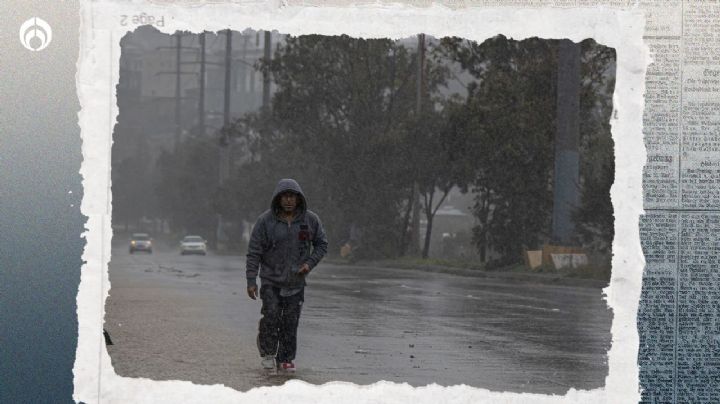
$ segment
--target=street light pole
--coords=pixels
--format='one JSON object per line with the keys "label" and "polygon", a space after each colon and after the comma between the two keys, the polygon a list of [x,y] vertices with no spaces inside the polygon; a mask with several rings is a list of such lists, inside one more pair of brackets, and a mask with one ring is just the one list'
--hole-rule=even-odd
{"label": "street light pole", "polygon": [[[410,254],[418,254],[420,250],[420,200],[419,202],[420,194],[418,178],[415,178],[413,183],[412,214],[412,228],[410,250]],[[416,92],[416,117],[419,123],[422,110],[422,91],[424,71],[425,36],[422,33],[418,35],[417,63]]]}

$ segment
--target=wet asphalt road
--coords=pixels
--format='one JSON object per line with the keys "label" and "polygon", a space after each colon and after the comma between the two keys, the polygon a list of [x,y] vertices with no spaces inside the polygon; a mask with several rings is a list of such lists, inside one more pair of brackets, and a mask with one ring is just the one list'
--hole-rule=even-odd
{"label": "wet asphalt road", "polygon": [[139,253],[130,256],[125,248],[115,248],[110,265],[111,290],[106,306],[106,328],[115,344],[107,347],[118,375],[163,380],[188,380],[202,384],[223,384],[242,391],[258,386],[283,384],[290,377],[316,384],[337,380],[365,384],[386,380],[420,386],[435,382],[441,385],[463,384],[500,391],[564,394],[569,388],[588,389],[602,387],[607,373],[606,353],[610,345],[611,311],[606,308],[600,289],[513,282],[501,279],[462,276],[418,270],[361,267],[321,264],[310,274],[299,331],[297,363],[298,369],[294,377],[261,372],[255,341],[261,303],[248,299],[245,290],[244,256],[181,256],[175,251],[157,251],[151,255]]}

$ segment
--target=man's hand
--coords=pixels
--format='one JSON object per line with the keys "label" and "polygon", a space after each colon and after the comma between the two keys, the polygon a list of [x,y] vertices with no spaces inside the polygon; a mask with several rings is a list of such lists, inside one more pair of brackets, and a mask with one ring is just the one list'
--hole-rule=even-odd
{"label": "man's hand", "polygon": [[254,300],[256,300],[256,299],[258,295],[257,286],[255,285],[251,286],[248,286],[247,289],[247,293],[250,298]]}
{"label": "man's hand", "polygon": [[310,268],[308,264],[307,263],[303,263],[305,264],[302,264],[298,271],[298,272],[300,275],[304,275],[310,272]]}

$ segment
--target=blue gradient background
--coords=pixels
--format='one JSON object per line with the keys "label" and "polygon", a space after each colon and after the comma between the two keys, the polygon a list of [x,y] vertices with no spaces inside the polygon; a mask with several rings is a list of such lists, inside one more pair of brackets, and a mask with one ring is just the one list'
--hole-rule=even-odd
{"label": "blue gradient background", "polygon": [[[0,403],[72,402],[74,361],[77,338],[76,298],[82,261],[84,218],[79,211],[82,194],[81,177],[78,173],[82,159],[80,131],[77,122],[78,102],[75,83],[76,63],[78,56],[79,7],[78,1],[4,1],[0,11],[0,42],[3,46],[0,55],[0,191]],[[42,52],[30,52],[19,43],[19,28],[24,21],[35,16],[46,20],[53,29],[53,42]]]}

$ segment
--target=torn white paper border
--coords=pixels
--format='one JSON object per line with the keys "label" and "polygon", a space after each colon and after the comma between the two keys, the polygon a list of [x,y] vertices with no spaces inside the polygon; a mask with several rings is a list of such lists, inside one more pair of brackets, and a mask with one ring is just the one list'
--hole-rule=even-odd
{"label": "torn white paper border", "polygon": [[[309,7],[287,6],[277,2],[248,1],[241,4],[156,4],[137,1],[88,1],[81,1],[80,55],[77,74],[83,159],[81,170],[84,192],[81,210],[88,218],[81,281],[77,298],[79,331],[74,372],[74,400],[88,403],[169,402],[309,402],[324,403],[351,402],[478,403],[638,402],[640,398],[637,359],[639,342],[636,321],[644,261],[640,245],[638,221],[642,210],[642,169],[646,158],[642,130],[643,97],[649,53],[643,42],[645,18],[641,11],[604,8],[474,8],[453,10],[438,5],[422,8],[399,4],[377,4],[341,7]],[[156,27],[166,33],[184,30],[195,32],[234,29],[276,30],[289,35],[312,34],[400,38],[410,37],[422,32],[435,37],[456,36],[481,42],[498,34],[518,40],[535,36],[543,38],[568,38],[577,42],[590,38],[617,51],[617,66],[612,133],[615,144],[616,179],[611,191],[615,215],[614,252],[611,284],[605,291],[609,306],[613,309],[612,344],[608,357],[609,371],[604,388],[587,391],[570,390],[565,396],[495,392],[463,385],[444,387],[435,384],[416,388],[406,384],[379,382],[366,387],[340,381],[318,386],[293,380],[280,387],[259,387],[243,393],[221,385],[206,386],[184,381],[159,381],[122,377],[114,373],[102,334],[105,304],[109,292],[108,265],[110,259],[111,229],[110,157],[112,132],[118,113],[115,96],[119,75],[120,39],[137,25],[123,25],[122,16],[142,15],[164,16],[164,27]]]}

